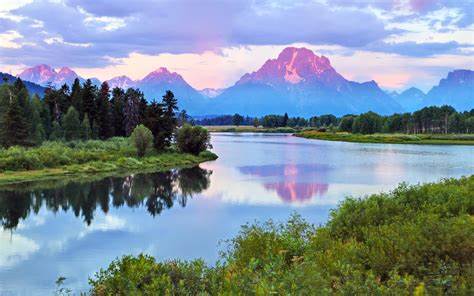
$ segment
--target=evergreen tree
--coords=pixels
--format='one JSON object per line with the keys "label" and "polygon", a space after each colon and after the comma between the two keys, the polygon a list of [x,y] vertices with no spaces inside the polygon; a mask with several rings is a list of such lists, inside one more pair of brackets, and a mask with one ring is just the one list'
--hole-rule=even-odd
{"label": "evergreen tree", "polygon": [[164,118],[163,117],[163,110],[162,105],[154,101],[147,107],[145,119],[145,126],[152,132],[154,139],[153,143],[154,147],[158,150],[162,150],[165,146],[165,135],[162,128]]}
{"label": "evergreen tree", "polygon": [[146,119],[146,112],[148,104],[142,92],[140,92],[140,96],[139,111],[139,124],[144,124]]}
{"label": "evergreen tree", "polygon": [[82,88],[80,82],[78,78],[77,77],[74,81],[71,89],[70,98],[71,105],[77,110],[80,116],[80,119],[83,119],[84,116],[82,108]]}
{"label": "evergreen tree", "polygon": [[53,141],[60,141],[64,139],[64,133],[62,129],[62,128],[58,122],[58,121],[54,120],[52,124],[52,130],[49,139]]}
{"label": "evergreen tree", "polygon": [[81,139],[86,140],[88,140],[92,138],[92,133],[91,126],[88,115],[86,113],[85,115],[81,125]]}
{"label": "evergreen tree", "polygon": [[12,96],[7,109],[2,119],[2,144],[7,147],[18,145],[24,146],[31,144],[28,140],[29,134],[29,127],[26,119],[24,116],[17,97]]}
{"label": "evergreen tree", "polygon": [[65,115],[62,120],[62,125],[64,132],[64,136],[67,141],[76,140],[80,138],[81,132],[81,123],[79,119],[79,115],[75,108],[71,106]]}
{"label": "evergreen tree", "polygon": [[97,117],[96,121],[98,128],[98,138],[102,139],[106,139],[112,136],[111,115],[110,104],[109,100],[110,98],[109,87],[107,82],[103,82],[99,91],[97,99]]}
{"label": "evergreen tree", "polygon": [[[97,94],[96,88],[92,83],[90,79],[87,79],[84,85],[83,84],[82,95],[82,111],[86,114],[87,114],[91,124],[96,118],[96,92]],[[92,129],[92,124],[91,127]]]}
{"label": "evergreen tree", "polygon": [[171,144],[174,132],[177,126],[177,119],[175,113],[178,109],[177,100],[172,92],[168,90],[163,97],[163,110],[164,114],[162,129],[163,129],[164,143],[165,148]]}
{"label": "evergreen tree", "polygon": [[125,95],[124,91],[120,88],[115,87],[112,91],[112,97],[111,101],[112,109],[112,119],[113,131],[115,136],[123,137],[126,135],[124,126],[125,118],[124,112],[125,106]]}
{"label": "evergreen tree", "polygon": [[31,102],[32,110],[31,116],[32,128],[32,140],[35,145],[38,145],[42,143],[46,138],[46,132],[41,115],[43,111],[43,105],[41,99],[37,96],[39,95],[35,94]]}
{"label": "evergreen tree", "polygon": [[285,113],[283,119],[282,126],[284,127],[288,126],[288,123],[289,117],[287,113]]}
{"label": "evergreen tree", "polygon": [[132,133],[135,128],[139,123],[140,119],[139,109],[140,99],[140,92],[130,87],[125,94],[124,120],[125,126],[125,135],[128,136]]}

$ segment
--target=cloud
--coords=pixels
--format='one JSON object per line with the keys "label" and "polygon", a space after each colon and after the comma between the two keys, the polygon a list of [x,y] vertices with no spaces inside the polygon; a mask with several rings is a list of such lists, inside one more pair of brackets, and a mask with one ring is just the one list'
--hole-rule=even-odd
{"label": "cloud", "polygon": [[419,43],[412,41],[395,43],[380,42],[374,43],[369,45],[365,47],[366,50],[373,51],[392,53],[396,53],[401,55],[417,57],[424,57],[442,54],[455,53],[462,53],[458,49],[462,46],[458,43],[453,41],[444,43]]}
{"label": "cloud", "polygon": [[[71,66],[98,66],[110,64],[113,58],[123,58],[133,52],[142,54],[155,55],[162,53],[201,53],[205,51],[218,51],[224,47],[270,44],[279,45],[300,42],[315,44],[330,44],[346,46],[362,46],[389,36],[392,32],[384,28],[384,24],[372,13],[348,8],[333,9],[329,6],[311,2],[289,2],[285,5],[280,5],[267,1],[224,1],[218,0],[192,1],[166,1],[140,0],[133,3],[123,0],[117,0],[113,3],[102,1],[71,0],[64,2],[40,0],[10,11],[10,15],[21,17],[21,21],[8,23],[9,30],[17,31],[29,46],[5,50],[1,58],[3,63],[24,63],[29,64],[53,62],[54,66],[67,64]],[[59,40],[62,42],[47,42],[52,40]]]}

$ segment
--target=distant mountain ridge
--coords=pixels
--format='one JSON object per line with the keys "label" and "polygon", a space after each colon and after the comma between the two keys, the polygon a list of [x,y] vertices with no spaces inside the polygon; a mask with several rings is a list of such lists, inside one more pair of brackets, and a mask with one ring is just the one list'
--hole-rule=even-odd
{"label": "distant mountain ridge", "polygon": [[[190,115],[229,114],[237,113],[253,116],[258,116],[273,113],[281,114],[286,112],[295,116],[311,116],[316,114],[331,113],[338,115],[371,111],[386,114],[416,110],[424,106],[448,104],[459,110],[474,109],[474,70],[456,70],[451,72],[426,94],[416,88],[410,88],[401,93],[394,92],[389,94],[381,89],[375,81],[370,81],[361,83],[348,80],[335,70],[327,57],[314,54],[311,50],[304,48],[287,47],[274,59],[269,59],[256,71],[245,74],[231,87],[224,89],[205,89],[198,91],[186,82],[182,76],[163,67],[153,71],[141,79],[135,80],[123,75],[107,80],[111,88],[116,87],[126,88],[135,87],[143,91],[148,101],[159,100],[166,90],[172,90],[178,99],[181,109],[185,109]],[[85,80],[69,68],[63,67],[57,72],[48,65],[39,65],[25,70],[18,76],[24,80],[29,81],[45,86],[49,83],[57,87],[65,83],[70,85],[76,77],[83,81]],[[101,83],[94,78],[95,85]]]}
{"label": "distant mountain ridge", "polygon": [[310,49],[289,47],[283,50],[276,59],[267,60],[259,70],[243,75],[239,81],[214,99],[215,105],[210,108],[215,114],[225,109],[229,113],[237,112],[242,114],[261,115],[272,113],[282,113],[286,112],[302,116],[310,116],[315,114],[330,113],[341,115],[349,113],[359,113],[371,110],[384,114],[398,112],[402,110],[401,106],[379,88],[375,81],[360,83],[347,80],[334,69],[327,57],[315,55]]}
{"label": "distant mountain ridge", "polygon": [[[30,94],[36,94],[41,97],[43,96],[46,89],[45,87],[29,81],[23,81]],[[4,83],[5,79],[7,84],[13,84],[17,78],[17,77],[14,76],[7,73],[4,73],[0,72],[0,85]]]}
{"label": "distant mountain ridge", "polygon": [[[58,72],[49,65],[41,64],[24,70],[17,76],[23,80],[32,82],[45,87],[49,85],[58,88],[65,84],[71,86],[77,77],[82,83],[87,80],[79,76],[76,72],[71,69],[67,67],[62,67]],[[96,78],[90,78],[94,85],[100,85],[101,82]]]}

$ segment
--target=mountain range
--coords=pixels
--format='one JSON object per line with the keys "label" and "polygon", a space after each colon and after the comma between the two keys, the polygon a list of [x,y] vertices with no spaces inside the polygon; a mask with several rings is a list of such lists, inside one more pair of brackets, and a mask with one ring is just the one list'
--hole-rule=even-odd
{"label": "mountain range", "polygon": [[[192,115],[227,114],[238,113],[251,116],[259,116],[272,113],[281,114],[286,112],[293,116],[309,116],[328,113],[337,115],[362,113],[370,110],[382,114],[416,110],[424,106],[448,104],[459,110],[466,110],[474,108],[474,70],[455,70],[451,72],[427,93],[413,87],[401,93],[388,93],[382,90],[375,81],[356,82],[346,79],[334,69],[327,57],[314,54],[311,50],[304,48],[287,47],[276,58],[267,60],[257,71],[243,75],[233,86],[225,89],[206,89],[198,91],[186,82],[182,76],[165,68],[161,67],[138,80],[133,80],[126,76],[117,76],[107,81],[111,88],[116,87],[126,88],[135,87],[143,91],[147,100],[160,99],[166,90],[171,89],[178,99],[181,109],[185,109]],[[25,70],[17,77],[44,86],[50,84],[57,87],[65,83],[71,85],[75,78],[85,81],[67,66],[56,71],[48,65],[39,65]],[[99,79],[93,79],[93,84],[100,84]]]}

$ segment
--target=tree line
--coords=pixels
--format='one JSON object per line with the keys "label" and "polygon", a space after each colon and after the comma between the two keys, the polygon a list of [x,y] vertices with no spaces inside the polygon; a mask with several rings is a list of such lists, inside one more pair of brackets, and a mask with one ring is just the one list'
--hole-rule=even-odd
{"label": "tree line", "polygon": [[5,148],[16,145],[23,146],[33,146],[41,144],[44,140],[79,140],[98,139],[103,140],[113,137],[129,137],[137,126],[144,125],[150,130],[153,136],[153,145],[157,150],[161,150],[170,145],[175,130],[179,122],[189,118],[184,111],[178,115],[177,100],[171,91],[167,91],[160,102],[155,101],[148,103],[139,89],[130,88],[126,90],[116,87],[111,90],[106,81],[99,87],[92,84],[91,80],[86,80],[82,85],[77,78],[70,88],[66,83],[58,89],[48,86],[42,99],[37,95],[30,96],[26,87],[22,80],[18,78],[13,84],[3,83],[0,87],[0,121],[1,127],[0,142]]}
{"label": "tree line", "polygon": [[253,117],[243,116],[239,114],[218,116],[217,117],[200,119],[195,121],[198,125],[235,125],[262,126],[266,128],[286,127],[303,128],[317,128],[323,130],[343,131],[348,132],[365,134],[380,133],[405,133],[409,134],[432,133],[474,133],[474,108],[469,111],[459,112],[449,105],[439,106],[435,106],[425,107],[412,113],[397,113],[387,116],[380,115],[370,111],[359,115],[349,114],[339,117],[331,114],[327,114],[319,116],[313,116],[308,119],[301,117],[289,117],[287,113],[283,115],[266,115],[262,117]]}

